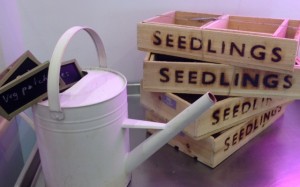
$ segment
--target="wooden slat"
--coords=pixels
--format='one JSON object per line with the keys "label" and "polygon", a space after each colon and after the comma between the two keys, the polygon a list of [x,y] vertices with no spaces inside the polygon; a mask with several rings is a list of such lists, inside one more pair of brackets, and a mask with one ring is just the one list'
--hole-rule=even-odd
{"label": "wooden slat", "polygon": [[215,21],[210,23],[203,27],[201,28],[210,29],[208,28],[217,29],[224,29],[228,28],[229,19],[229,15],[224,15],[222,16],[218,19]]}
{"label": "wooden slat", "polygon": [[230,30],[234,30],[247,31],[259,33],[266,33],[273,34],[282,23],[283,19],[260,18],[254,17],[231,16],[230,16],[228,28]]}
{"label": "wooden slat", "polygon": [[275,32],[273,35],[274,37],[285,38],[288,27],[288,24],[289,20],[287,19],[285,19]]}
{"label": "wooden slat", "polygon": [[296,64],[293,74],[288,74],[259,70],[255,70],[248,68],[240,68],[228,65],[220,64],[193,62],[172,62],[148,61],[146,60],[144,64],[144,70],[142,84],[143,82],[143,87],[146,91],[155,92],[186,93],[198,94],[205,93],[209,90],[216,95],[253,97],[276,97],[278,98],[283,97],[293,99],[300,99],[300,66]]}
{"label": "wooden slat", "polygon": [[250,69],[235,68],[234,75],[238,74],[242,76],[245,75],[250,76],[253,81],[258,75],[259,79],[258,86],[254,86],[244,79],[244,81],[247,86],[243,86],[243,83],[241,82],[237,85],[232,85],[229,96],[230,95],[240,96],[251,95],[259,97],[264,96],[278,98],[283,98],[300,99],[300,66],[295,64],[295,69],[292,75],[272,72],[266,71],[260,71],[258,70],[254,71]]}
{"label": "wooden slat", "polygon": [[300,40],[300,28],[299,26],[296,30],[296,35],[295,33],[294,39],[298,41]]}
{"label": "wooden slat", "polygon": [[208,24],[212,23],[212,21],[219,19],[220,15],[203,13],[184,12],[180,11],[176,11],[175,14],[175,24],[179,25],[192,26],[198,27],[202,27]]}
{"label": "wooden slat", "polygon": [[271,37],[281,25],[283,21],[282,19],[259,18],[254,17],[250,17],[232,16],[227,15],[223,17],[213,23],[205,27],[205,29],[220,30],[218,31],[226,32],[239,33],[255,35],[267,36]]}
{"label": "wooden slat", "polygon": [[205,50],[203,52],[203,60],[210,62],[215,62],[249,68],[254,69],[258,69],[271,71],[285,73],[289,73],[293,72],[294,68],[295,59],[297,52],[297,48],[298,42],[293,40],[281,39],[277,41],[272,37],[265,36],[251,35],[241,33],[225,32],[213,30],[202,30],[203,42],[203,46]]}

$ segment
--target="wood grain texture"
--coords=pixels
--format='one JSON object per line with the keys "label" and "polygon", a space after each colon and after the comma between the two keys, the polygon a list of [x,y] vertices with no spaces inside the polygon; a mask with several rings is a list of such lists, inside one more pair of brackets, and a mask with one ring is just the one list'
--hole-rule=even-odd
{"label": "wood grain texture", "polygon": [[[261,98],[252,98],[238,97],[230,97],[225,99],[224,99],[217,102],[204,113],[200,116],[191,124],[184,129],[185,134],[186,134],[193,139],[197,140],[202,139],[211,135],[222,131],[236,125],[240,123],[248,120],[252,117],[267,111],[276,106],[289,103],[291,102],[291,100],[285,99]],[[144,90],[141,90],[141,97],[140,101],[143,106],[147,109],[153,111],[158,114],[166,120],[170,120],[186,108],[191,105],[191,103],[202,95],[196,95],[186,94],[183,96],[179,94],[167,93],[148,92]],[[190,98],[194,98],[192,102]]]}
{"label": "wood grain texture", "polygon": [[[252,118],[247,121],[240,124],[229,129],[223,131],[219,133],[200,140],[195,140],[191,138],[183,133],[179,134],[168,142],[172,146],[178,148],[178,150],[212,168],[214,168],[235,152],[252,139],[259,135],[263,131],[270,126],[279,118],[283,115],[286,105],[278,105],[270,110],[252,117]],[[151,111],[147,111],[146,115],[146,119],[159,122],[166,122],[160,116],[160,115],[155,112]],[[152,133],[155,133],[154,129],[149,131]]]}
{"label": "wood grain texture", "polygon": [[246,68],[242,68],[229,65],[201,62],[173,61],[177,59],[172,59],[172,61],[168,61],[169,56],[164,60],[157,61],[155,58],[155,54],[148,54],[145,59],[143,72],[144,71],[142,83],[145,91],[156,92],[184,93],[201,94],[210,91],[216,95],[252,97],[274,97],[279,98],[283,97],[293,99],[300,99],[300,65],[294,65],[294,72],[291,74],[282,73]]}
{"label": "wood grain texture", "polygon": [[[298,29],[300,24],[300,20],[291,20],[264,18],[257,18],[226,15],[219,17],[216,16],[206,22],[199,22],[200,18],[198,17],[198,23],[190,20],[196,21],[196,17],[192,19],[193,13],[182,12],[179,14],[174,13],[167,16],[174,16],[174,20],[170,23],[160,22],[159,18],[149,21],[138,23],[137,28],[137,39],[138,49],[144,51],[175,56],[220,63],[249,68],[284,73],[292,73],[294,69],[295,59],[298,53],[299,38]],[[207,16],[203,16],[203,20],[207,19]],[[175,21],[176,19],[181,21]]]}

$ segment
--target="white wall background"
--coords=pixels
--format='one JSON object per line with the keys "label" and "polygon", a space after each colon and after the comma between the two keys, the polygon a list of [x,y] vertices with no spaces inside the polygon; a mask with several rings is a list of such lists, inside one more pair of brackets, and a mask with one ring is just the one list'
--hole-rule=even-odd
{"label": "white wall background", "polygon": [[[165,0],[161,1],[157,0],[138,0],[122,1],[112,0],[108,1],[94,0],[28,0],[10,0],[9,2],[16,1],[19,17],[20,15],[20,29],[25,49],[32,51],[35,56],[42,61],[49,60],[55,45],[58,39],[64,31],[72,26],[79,25],[85,25],[93,28],[98,32],[104,43],[108,59],[108,63],[109,67],[122,72],[127,78],[129,82],[139,82],[142,76],[142,63],[145,53],[138,51],[136,44],[136,24],[143,20],[168,11],[177,10],[182,10],[211,13],[241,15],[282,18],[300,19],[300,1],[296,0],[212,0]],[[76,58],[82,67],[91,66],[98,66],[96,59],[92,43],[86,34],[79,34],[69,48],[65,59]]]}
{"label": "white wall background", "polygon": [[22,30],[21,27],[19,10],[17,4],[17,2],[15,1],[0,0],[1,5],[0,6],[0,69],[4,68],[18,57],[18,56],[24,52],[23,39],[21,34]]}

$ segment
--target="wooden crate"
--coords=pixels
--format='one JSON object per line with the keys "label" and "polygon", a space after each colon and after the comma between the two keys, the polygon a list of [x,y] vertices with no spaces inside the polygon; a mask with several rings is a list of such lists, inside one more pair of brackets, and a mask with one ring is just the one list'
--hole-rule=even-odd
{"label": "wooden crate", "polygon": [[[268,127],[284,113],[286,105],[279,105],[274,108],[257,115],[253,117],[247,121],[240,124],[231,128],[216,134],[210,136],[204,139],[200,140],[195,140],[187,136],[183,133],[179,134],[170,141],[169,144],[174,147],[178,148],[178,150],[194,158],[212,168],[214,168],[248,142],[259,134]],[[161,117],[161,114],[152,111],[146,111],[146,119],[158,122],[165,122],[168,121]],[[155,134],[155,130],[150,130],[148,131]]]}
{"label": "wooden crate", "polygon": [[194,60],[159,54],[149,53],[145,56],[144,64],[144,68],[142,84],[144,90],[154,92],[188,93],[198,94],[207,92],[209,90],[217,95],[253,97],[282,97],[294,99],[300,99],[300,65],[295,65],[295,69],[293,73],[289,74],[244,68],[237,67],[229,65],[203,62],[196,62]]}
{"label": "wooden crate", "polygon": [[207,61],[234,65],[237,66],[278,72],[289,73],[293,71],[296,58],[298,54],[300,20],[279,19],[225,15],[221,16],[220,15],[177,11],[162,14],[146,20],[137,24],[137,35],[138,49],[145,51]]}
{"label": "wooden crate", "polygon": [[[227,97],[218,97],[217,95],[218,102],[200,116],[194,122],[184,129],[185,134],[196,140],[202,139],[211,135],[217,133],[248,120],[253,116],[269,110],[274,107],[291,102],[291,100],[285,99],[261,98]],[[147,109],[158,113],[167,120],[170,120],[182,111],[189,106],[197,99],[202,95],[184,94],[162,93],[151,92],[147,92],[141,89],[140,103]]]}

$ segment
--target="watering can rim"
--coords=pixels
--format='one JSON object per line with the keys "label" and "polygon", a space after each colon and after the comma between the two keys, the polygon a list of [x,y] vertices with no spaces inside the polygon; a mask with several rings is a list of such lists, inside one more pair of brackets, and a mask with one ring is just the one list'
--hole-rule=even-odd
{"label": "watering can rim", "polygon": [[[87,75],[84,76],[88,76],[89,72],[95,72],[99,71],[108,72],[114,74],[119,77],[123,81],[122,86],[120,86],[117,90],[116,89],[114,94],[110,95],[104,99],[99,99],[92,103],[88,103],[83,105],[77,105],[79,106],[74,105],[70,106],[65,106],[62,104],[61,104],[61,108],[64,109],[79,108],[91,106],[103,103],[113,99],[114,98],[120,95],[123,91],[127,89],[127,80],[125,76],[121,73],[120,72],[109,68],[103,67],[92,67],[88,68],[85,68],[83,71],[87,72]],[[42,106],[48,107],[49,105],[49,101],[48,99],[37,103],[37,105]],[[59,94],[59,101],[61,102],[61,97],[65,96],[68,97],[68,95],[64,95],[64,94],[67,90],[66,91]],[[74,86],[77,84],[79,84],[80,80],[78,82],[73,85]],[[71,88],[70,86],[69,90]],[[99,94],[101,94],[100,92]]]}

